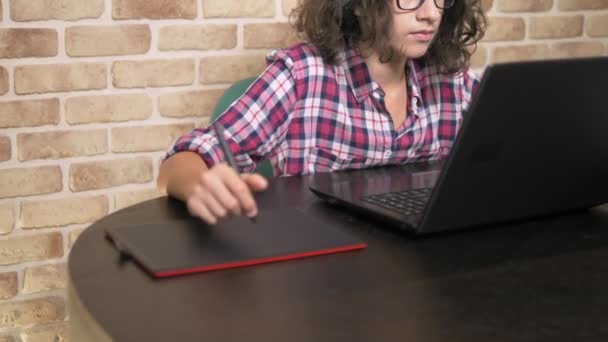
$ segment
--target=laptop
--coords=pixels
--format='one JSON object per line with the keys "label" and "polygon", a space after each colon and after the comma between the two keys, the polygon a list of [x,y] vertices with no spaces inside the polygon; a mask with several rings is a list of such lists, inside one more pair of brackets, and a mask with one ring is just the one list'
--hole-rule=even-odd
{"label": "laptop", "polygon": [[448,156],[442,161],[319,174],[315,174],[310,190],[328,202],[338,204],[356,212],[370,214],[387,223],[416,234],[440,232],[556,214],[574,210],[588,208],[608,202],[608,57],[590,57],[569,59],[502,63],[488,66],[469,108],[464,114],[461,128]]}

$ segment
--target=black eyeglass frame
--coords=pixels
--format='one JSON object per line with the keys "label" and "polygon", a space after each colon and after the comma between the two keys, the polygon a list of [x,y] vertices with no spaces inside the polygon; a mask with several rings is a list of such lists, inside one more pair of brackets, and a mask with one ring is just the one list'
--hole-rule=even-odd
{"label": "black eyeglass frame", "polygon": [[[402,7],[401,2],[403,0],[396,0],[397,8],[404,11],[411,11],[415,10],[419,8],[423,5],[426,0],[419,0],[418,4],[416,7],[410,8],[406,8]],[[433,1],[435,5],[438,9],[448,9],[454,5],[456,0],[444,0],[444,2],[443,6],[440,6],[437,1],[439,0],[433,0]]]}

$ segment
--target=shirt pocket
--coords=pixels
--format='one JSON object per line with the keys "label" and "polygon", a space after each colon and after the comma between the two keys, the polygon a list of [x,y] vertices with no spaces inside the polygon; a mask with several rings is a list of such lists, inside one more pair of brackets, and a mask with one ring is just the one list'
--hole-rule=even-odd
{"label": "shirt pocket", "polygon": [[340,151],[317,147],[311,147],[309,155],[308,169],[309,173],[334,171],[366,167],[367,158],[364,156],[347,153]]}
{"label": "shirt pocket", "polygon": [[440,159],[446,155],[449,148],[444,146],[432,147],[430,145],[424,146],[414,152],[414,161],[420,161],[433,160]]}

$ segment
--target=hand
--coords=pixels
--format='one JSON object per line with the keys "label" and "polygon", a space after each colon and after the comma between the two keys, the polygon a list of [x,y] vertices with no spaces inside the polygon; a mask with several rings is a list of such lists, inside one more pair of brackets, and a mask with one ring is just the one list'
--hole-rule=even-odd
{"label": "hand", "polygon": [[207,171],[203,172],[192,187],[192,190],[186,198],[186,202],[189,212],[194,216],[199,217],[209,224],[213,225],[228,215],[245,215],[249,217],[254,217],[258,214],[257,205],[253,196],[252,191],[262,191],[266,189],[268,185],[267,180],[262,176],[258,174],[239,174],[223,162],[214,166]]}

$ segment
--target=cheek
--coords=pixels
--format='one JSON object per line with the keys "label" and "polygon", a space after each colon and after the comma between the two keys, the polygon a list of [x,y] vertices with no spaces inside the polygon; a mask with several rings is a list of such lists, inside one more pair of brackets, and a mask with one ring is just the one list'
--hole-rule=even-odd
{"label": "cheek", "polygon": [[393,30],[393,35],[391,41],[392,44],[395,48],[400,47],[407,44],[411,44],[411,38],[409,34],[409,31],[402,27],[396,27],[394,31]]}

